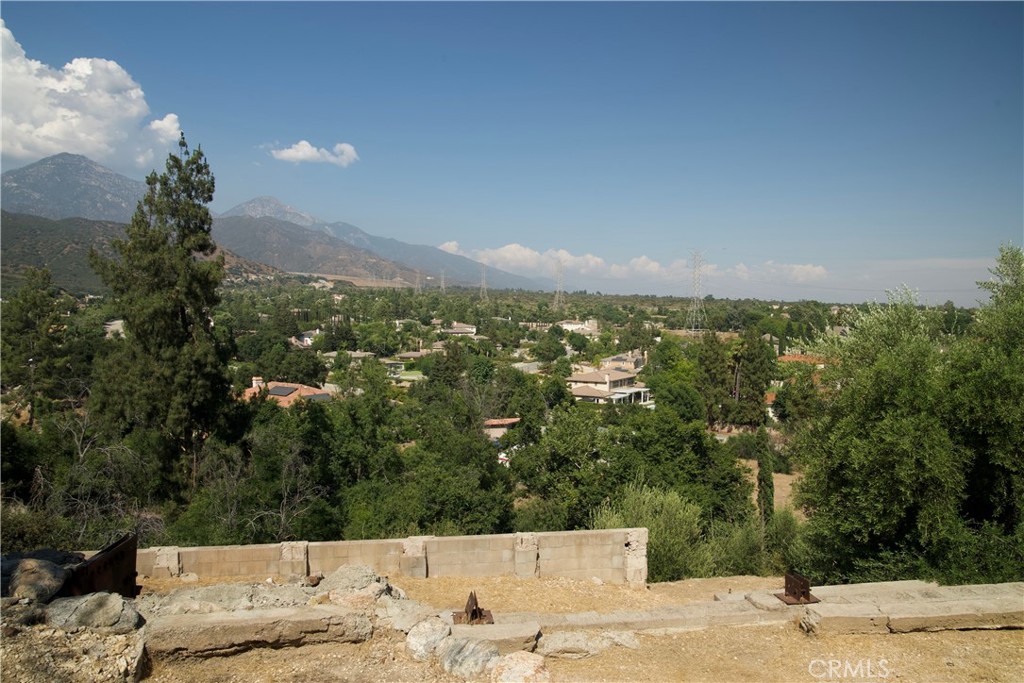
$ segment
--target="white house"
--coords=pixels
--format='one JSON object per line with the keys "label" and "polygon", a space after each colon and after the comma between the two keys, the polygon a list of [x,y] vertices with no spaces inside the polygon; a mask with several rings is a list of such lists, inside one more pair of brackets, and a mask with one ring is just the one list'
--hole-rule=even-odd
{"label": "white house", "polygon": [[574,374],[567,379],[571,394],[579,401],[603,404],[608,403],[632,403],[647,404],[651,402],[649,389],[644,385],[636,381],[636,373],[627,371],[610,369]]}

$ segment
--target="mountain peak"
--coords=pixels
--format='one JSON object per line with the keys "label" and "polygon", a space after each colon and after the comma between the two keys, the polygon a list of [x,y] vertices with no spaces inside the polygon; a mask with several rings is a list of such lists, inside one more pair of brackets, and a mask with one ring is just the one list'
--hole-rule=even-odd
{"label": "mountain peak", "polygon": [[128,222],[139,201],[146,193],[146,184],[119,174],[82,155],[67,153],[59,153],[18,169],[4,172],[2,176],[2,196],[0,202],[7,211],[36,215],[56,220],[74,217],[121,222]]}
{"label": "mountain peak", "polygon": [[287,205],[274,197],[266,196],[260,196],[236,206],[224,213],[223,216],[247,216],[257,218],[268,217],[296,224],[304,227],[308,227],[324,222],[307,213]]}

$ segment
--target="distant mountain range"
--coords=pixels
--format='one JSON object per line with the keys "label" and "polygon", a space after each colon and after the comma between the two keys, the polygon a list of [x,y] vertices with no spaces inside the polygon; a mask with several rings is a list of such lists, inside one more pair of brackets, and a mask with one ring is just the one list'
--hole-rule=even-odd
{"label": "distant mountain range", "polygon": [[[356,226],[342,222],[329,223],[270,197],[257,197],[215,217],[213,235],[218,244],[241,257],[289,272],[318,273],[414,284],[418,279],[438,281],[443,276],[448,284],[474,285],[480,282],[482,269],[490,287],[516,289],[544,289],[543,283],[502,271],[430,246],[412,244],[368,234]],[[17,249],[8,249],[8,219],[5,213],[3,251],[5,273],[29,264],[6,261],[18,254],[27,258],[35,249],[37,262],[66,239],[69,259],[79,251],[74,233],[76,226],[99,241],[121,236],[123,228],[95,225],[96,221],[117,224],[127,223],[147,189],[145,183],[132,180],[79,155],[57,154],[25,167],[3,173],[0,188],[0,204],[5,212],[36,216],[61,222],[54,234],[47,234],[45,224],[18,219]],[[94,281],[78,265],[73,267],[81,284]],[[39,240],[35,248],[24,241]],[[77,224],[63,219],[85,219]]]}
{"label": "distant mountain range", "polygon": [[[52,272],[54,285],[75,293],[102,291],[102,283],[89,264],[88,257],[91,248],[106,256],[113,256],[111,242],[125,236],[124,223],[109,221],[99,221],[77,218],[54,220],[34,215],[14,213],[2,210],[0,216],[3,233],[0,261],[0,284],[5,294],[17,288],[23,280],[25,268],[47,268]],[[225,257],[226,276],[244,279],[254,275],[270,275],[280,272],[269,266],[237,255],[221,245],[217,248]]]}
{"label": "distant mountain range", "polygon": [[479,285],[482,267],[489,286],[510,289],[544,289],[542,285],[534,280],[484,265],[465,257],[449,253],[432,246],[412,244],[393,239],[371,235],[354,225],[343,222],[326,222],[298,209],[286,205],[271,197],[259,197],[234,207],[225,213],[221,217],[243,216],[255,218],[270,218],[291,223],[332,236],[352,246],[366,251],[420,273],[424,277],[430,275],[438,278],[443,274],[449,284]]}
{"label": "distant mountain range", "polygon": [[216,243],[248,259],[264,263],[285,272],[337,275],[369,280],[386,280],[410,287],[416,283],[416,272],[404,266],[380,257],[372,252],[354,247],[330,235],[303,227],[294,223],[269,217],[255,217],[244,214],[215,218],[212,234]]}

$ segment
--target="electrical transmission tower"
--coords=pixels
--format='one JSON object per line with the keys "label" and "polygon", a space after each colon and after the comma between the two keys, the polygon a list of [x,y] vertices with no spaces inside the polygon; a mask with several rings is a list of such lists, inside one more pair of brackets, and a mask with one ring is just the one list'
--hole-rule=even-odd
{"label": "electrical transmission tower", "polygon": [[557,266],[556,277],[556,289],[552,306],[553,310],[560,311],[564,308],[564,290],[563,265],[559,259]]}
{"label": "electrical transmission tower", "polygon": [[695,250],[691,256],[693,275],[693,293],[686,324],[691,335],[695,336],[707,329],[707,317],[704,307],[702,290],[703,286],[703,272],[704,262],[702,254]]}
{"label": "electrical transmission tower", "polygon": [[440,290],[442,294],[446,293],[446,287],[445,272],[442,270],[440,274]]}
{"label": "electrical transmission tower", "polygon": [[481,274],[480,295],[481,301],[488,302],[488,297],[485,265],[481,264],[480,270]]}
{"label": "electrical transmission tower", "polygon": [[414,293],[419,296],[422,292],[422,277],[421,272],[417,269],[416,274]]}

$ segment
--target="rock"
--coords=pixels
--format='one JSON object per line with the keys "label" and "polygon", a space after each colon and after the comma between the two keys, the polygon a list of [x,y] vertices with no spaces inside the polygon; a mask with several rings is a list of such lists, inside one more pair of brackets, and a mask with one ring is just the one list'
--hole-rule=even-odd
{"label": "rock", "polygon": [[436,615],[436,610],[413,600],[403,599],[392,596],[384,595],[377,602],[376,614],[381,624],[404,633],[409,633],[414,626],[426,618]]}
{"label": "rock", "polygon": [[199,579],[198,575],[193,572],[188,572],[181,574],[179,578],[182,583],[198,583]]}
{"label": "rock", "polygon": [[451,627],[439,618],[435,616],[424,619],[410,629],[406,638],[406,646],[412,657],[418,661],[426,661],[451,632]]}
{"label": "rock", "polygon": [[184,599],[168,605],[164,611],[167,614],[205,614],[225,611],[222,607],[210,602],[200,601],[189,599]]}
{"label": "rock", "polygon": [[61,566],[47,560],[30,558],[20,560],[13,572],[10,581],[10,592],[12,597],[29,599],[45,603],[60,591],[69,572]]}
{"label": "rock", "polygon": [[596,655],[611,646],[614,641],[610,638],[602,634],[583,631],[560,631],[543,634],[538,643],[536,651],[539,655],[568,659],[580,659]]}
{"label": "rock", "polygon": [[226,656],[260,647],[296,647],[317,643],[364,642],[372,636],[373,628],[369,618],[364,614],[329,606],[309,608],[283,608],[237,612],[221,612],[204,615],[177,615],[155,618],[148,625],[147,648],[154,657],[201,657]]}
{"label": "rock", "polygon": [[79,627],[113,633],[129,633],[140,627],[144,623],[142,617],[132,604],[119,595],[103,592],[99,592],[81,596],[62,598],[54,601],[46,609],[46,624],[69,631]]}
{"label": "rock", "polygon": [[364,588],[372,583],[384,582],[386,586],[386,580],[381,579],[371,567],[357,565],[343,565],[322,580],[317,587],[320,592],[343,591],[356,591]]}
{"label": "rock", "polygon": [[491,683],[550,683],[551,675],[545,664],[545,658],[534,653],[523,651],[517,651],[505,655],[499,658],[491,673]]}
{"label": "rock", "polygon": [[373,608],[378,598],[385,594],[388,587],[388,583],[374,581],[356,590],[337,588],[328,592],[329,601],[333,604],[353,609],[368,610]]}
{"label": "rock", "polygon": [[15,627],[30,626],[41,623],[45,621],[45,611],[43,607],[37,603],[31,602],[27,604],[22,604],[16,600],[13,603],[5,605],[0,613],[4,626],[11,626]]}
{"label": "rock", "polygon": [[438,658],[445,671],[454,675],[464,678],[471,678],[476,677],[493,668],[500,656],[497,646],[490,642],[467,638],[449,637],[443,640],[437,651]]}
{"label": "rock", "polygon": [[631,631],[606,631],[601,634],[609,639],[615,645],[629,649],[637,649],[641,646],[635,632]]}

